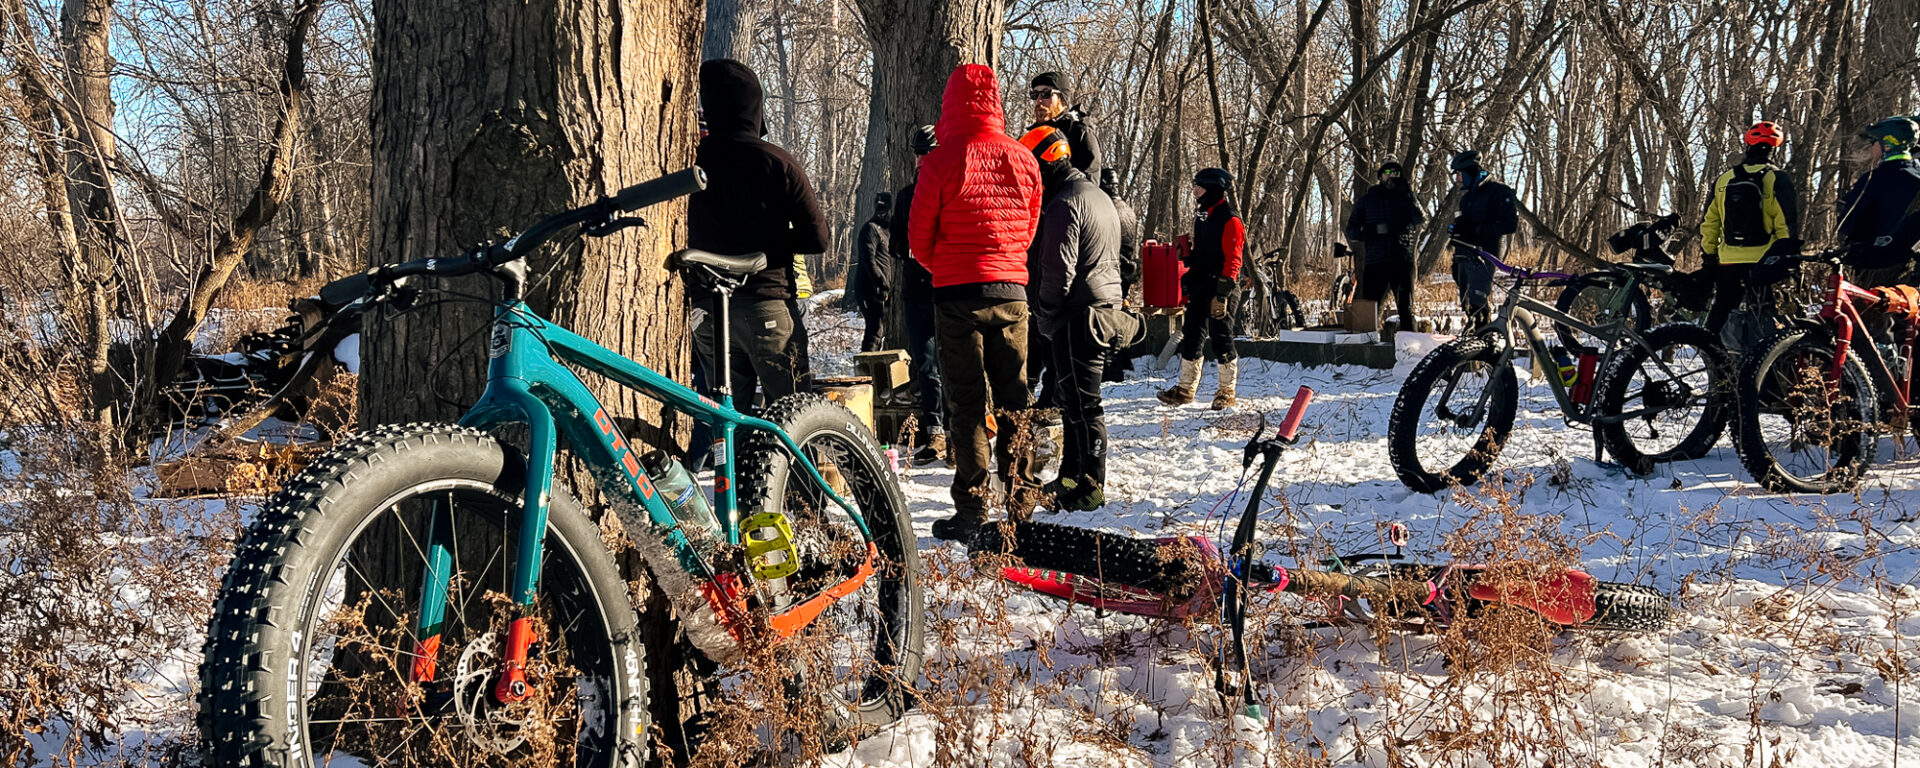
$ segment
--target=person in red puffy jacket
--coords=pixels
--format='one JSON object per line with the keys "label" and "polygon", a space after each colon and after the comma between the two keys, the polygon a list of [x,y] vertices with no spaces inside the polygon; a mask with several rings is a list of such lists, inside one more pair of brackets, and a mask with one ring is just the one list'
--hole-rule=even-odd
{"label": "person in red puffy jacket", "polygon": [[[941,539],[966,540],[986,520],[990,437],[988,404],[1012,424],[1024,423],[1029,402],[1026,365],[1029,310],[1026,302],[1027,252],[1038,227],[1042,185],[1040,170],[1030,150],[1006,135],[999,88],[994,71],[981,64],[964,64],[951,73],[944,89],[942,111],[935,128],[939,146],[922,159],[909,220],[910,253],[932,274],[940,371],[948,402],[948,450],[956,473],[951,491],[956,514],[935,523],[932,534]],[[1036,486],[1028,457],[1014,455],[1011,439],[1002,439],[996,452],[1010,514],[1021,517],[1031,510]]]}

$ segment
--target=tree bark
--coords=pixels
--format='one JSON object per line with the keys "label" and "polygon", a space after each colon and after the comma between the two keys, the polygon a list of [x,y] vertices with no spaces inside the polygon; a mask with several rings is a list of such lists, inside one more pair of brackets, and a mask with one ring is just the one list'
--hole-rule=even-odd
{"label": "tree bark", "polygon": [[721,59],[732,59],[749,63],[755,32],[755,10],[758,0],[706,0],[706,24],[701,53],[702,60]]}
{"label": "tree bark", "polygon": [[[523,228],[542,217],[691,164],[695,59],[701,32],[699,4],[688,0],[567,0],[532,4],[501,0],[475,4],[458,0],[376,0],[372,122],[373,239],[370,258],[376,265],[452,253]],[[683,232],[686,206],[678,200],[644,212],[652,226],[586,242],[564,252],[552,247],[530,259],[529,303],[552,320],[680,381],[688,374],[685,315],[679,286],[661,264]],[[483,303],[442,303],[392,318],[369,318],[362,379],[363,419],[367,424],[456,418],[485,385],[483,340],[493,311]],[[610,411],[640,419],[645,427],[630,438],[658,446],[675,437],[656,404],[619,389],[595,387]],[[473,276],[441,286],[472,295],[492,295],[488,278]]]}
{"label": "tree bark", "polygon": [[886,73],[875,77],[868,126],[884,135],[886,176],[869,189],[868,178],[879,176],[863,170],[859,193],[864,205],[870,204],[871,193],[904,185],[914,174],[915,162],[908,138],[913,127],[937,122],[941,95],[950,72],[963,63],[997,64],[1005,15],[1005,0],[857,0],[873,51],[873,70]]}
{"label": "tree bark", "polygon": [[[109,363],[110,327],[117,288],[114,270],[124,260],[127,248],[126,230],[113,193],[112,169],[118,146],[112,130],[115,106],[111,90],[111,74],[114,64],[111,48],[112,0],[65,0],[61,14],[61,44],[66,88],[64,109],[67,193],[76,219],[81,258],[67,267],[74,304],[84,306],[86,362],[91,388],[91,418],[102,424],[112,424],[114,407],[121,390]],[[15,25],[25,29],[26,19],[22,14]]]}

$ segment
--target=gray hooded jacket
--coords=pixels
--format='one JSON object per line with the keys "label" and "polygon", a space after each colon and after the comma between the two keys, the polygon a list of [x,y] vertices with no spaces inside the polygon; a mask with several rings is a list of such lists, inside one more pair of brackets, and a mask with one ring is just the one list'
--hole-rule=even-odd
{"label": "gray hooded jacket", "polygon": [[1044,201],[1031,264],[1037,277],[1030,285],[1029,296],[1032,311],[1042,333],[1053,336],[1067,329],[1077,318],[1083,318],[1088,307],[1105,304],[1118,305],[1122,299],[1120,275],[1121,226],[1112,200],[1078,169],[1069,171]]}

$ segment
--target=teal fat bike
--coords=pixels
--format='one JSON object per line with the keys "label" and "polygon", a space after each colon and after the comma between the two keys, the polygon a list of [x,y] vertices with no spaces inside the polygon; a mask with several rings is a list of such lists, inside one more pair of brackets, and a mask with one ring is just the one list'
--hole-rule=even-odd
{"label": "teal fat bike", "polygon": [[[845,408],[812,394],[781,399],[756,418],[734,409],[724,344],[719,345],[717,402],[540,317],[525,302],[526,256],[563,232],[599,237],[644,221],[624,214],[699,190],[705,177],[694,167],[540,221],[515,238],[458,255],[379,267],[326,286],[322,297],[402,310],[428,279],[485,273],[504,288],[491,326],[487,389],[459,423],[380,426],[343,443],[307,467],[268,500],[239,542],[210,621],[200,679],[199,728],[213,764],[225,766],[408,765],[502,765],[638,766],[648,761],[649,650],[641,644],[635,596],[662,589],[687,640],[717,666],[763,658],[759,651],[788,649],[775,663],[786,704],[813,713],[830,739],[846,739],[901,716],[920,671],[925,624],[916,541],[901,491],[875,440]],[[720,440],[713,504],[677,463],[631,442],[568,364],[640,392],[713,427]],[[726,338],[728,296],[767,258],[679,251],[668,266],[716,287],[720,339]],[[553,479],[561,443],[593,471],[612,511],[597,521]],[[628,577],[614,550],[636,549],[652,578]],[[525,447],[494,437],[501,427],[518,427]]]}

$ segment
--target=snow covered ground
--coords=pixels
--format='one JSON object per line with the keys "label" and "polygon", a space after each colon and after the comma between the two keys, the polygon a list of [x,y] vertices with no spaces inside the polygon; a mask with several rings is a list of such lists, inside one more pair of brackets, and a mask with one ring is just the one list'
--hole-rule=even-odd
{"label": "snow covered ground", "polygon": [[[1501,515],[1534,526],[1529,535],[1576,544],[1581,565],[1600,578],[1654,585],[1681,596],[1674,624],[1649,636],[1558,637],[1548,657],[1506,669],[1471,669],[1447,662],[1441,638],[1334,628],[1300,632],[1278,622],[1257,640],[1255,675],[1269,708],[1264,723],[1223,711],[1205,655],[1213,627],[1171,627],[1135,617],[1106,615],[976,580],[936,591],[932,668],[959,673],[987,658],[1005,667],[990,687],[954,695],[835,759],[839,765],[1027,764],[1084,765],[1775,765],[1882,766],[1920,758],[1920,606],[1920,459],[1884,458],[1857,497],[1791,498],[1754,493],[1725,441],[1708,456],[1640,479],[1592,460],[1591,433],[1564,425],[1545,386],[1529,386],[1516,434],[1496,466],[1510,501],[1412,494],[1396,480],[1386,458],[1385,423],[1401,381],[1430,341],[1404,334],[1400,366],[1392,371],[1243,362],[1239,409],[1228,413],[1161,406],[1152,395],[1170,382],[1144,358],[1134,379],[1105,389],[1112,444],[1106,509],[1044,519],[1152,536],[1191,532],[1220,538],[1218,512],[1238,514],[1239,452],[1262,411],[1277,419],[1300,384],[1318,391],[1299,445],[1280,464],[1263,534],[1275,549],[1311,553],[1380,551],[1383,526],[1404,521],[1415,533],[1409,554],[1446,562],[1447,534]],[[936,563],[960,559],[959,549],[928,536],[930,522],[949,513],[949,470],[916,467],[904,476],[924,547]]]}
{"label": "snow covered ground", "polygon": [[[1592,460],[1590,433],[1565,426],[1544,386],[1528,386],[1515,436],[1482,491],[1451,497],[1412,494],[1396,480],[1387,461],[1384,427],[1401,380],[1432,340],[1403,334],[1399,368],[1305,367],[1244,360],[1238,410],[1162,407],[1152,395],[1170,382],[1144,358],[1131,380],[1105,389],[1112,443],[1107,508],[1044,519],[1147,536],[1197,534],[1220,537],[1220,521],[1246,504],[1238,457],[1261,412],[1279,416],[1300,384],[1318,391],[1300,441],[1280,465],[1262,533],[1281,563],[1380,548],[1380,530],[1401,521],[1415,533],[1408,554],[1445,563],[1462,544],[1449,534],[1480,530],[1480,545],[1567,542],[1578,546],[1580,564],[1600,578],[1654,585],[1679,596],[1675,623],[1645,636],[1596,635],[1555,637],[1545,654],[1506,664],[1485,662],[1450,638],[1343,628],[1299,630],[1275,610],[1254,638],[1254,679],[1268,708],[1248,718],[1215,695],[1210,658],[1217,631],[1204,621],[1184,626],[1075,608],[971,573],[961,549],[928,536],[931,521],[950,513],[949,469],[909,468],[903,478],[928,562],[934,623],[921,705],[905,719],[826,761],[833,766],[1029,765],[1100,766],[1352,765],[1887,766],[1920,762],[1920,607],[1920,458],[1885,445],[1868,485],[1850,498],[1779,497],[1754,492],[1725,442],[1706,457],[1640,479]],[[815,367],[844,372],[859,321],[829,310],[813,317]],[[177,706],[181,727],[191,702],[189,659],[157,675],[150,686]],[[121,746],[133,748],[158,734],[132,732]],[[1210,366],[1201,394],[1213,391]]]}

